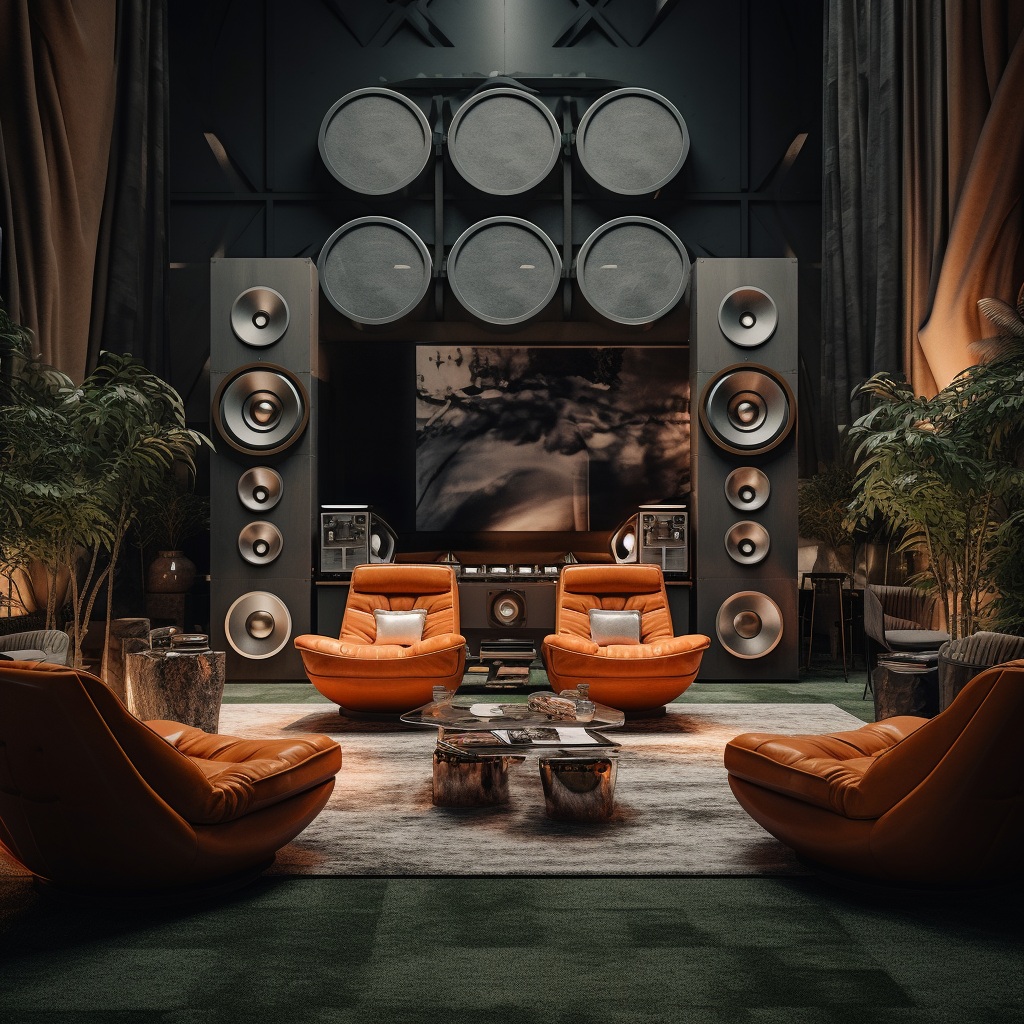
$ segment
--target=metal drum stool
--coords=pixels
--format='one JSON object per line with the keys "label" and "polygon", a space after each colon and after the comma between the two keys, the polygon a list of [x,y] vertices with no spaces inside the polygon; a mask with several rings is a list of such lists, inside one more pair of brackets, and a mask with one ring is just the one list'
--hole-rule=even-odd
{"label": "metal drum stool", "polygon": [[608,755],[572,755],[556,754],[541,757],[539,762],[547,815],[556,819],[572,821],[599,821],[611,817],[614,809],[614,791],[617,768],[616,758]]}
{"label": "metal drum stool", "polygon": [[476,807],[493,806],[508,803],[508,768],[510,763],[523,760],[523,757],[495,754],[475,754],[456,750],[440,742],[433,753],[432,793],[433,805],[447,807]]}

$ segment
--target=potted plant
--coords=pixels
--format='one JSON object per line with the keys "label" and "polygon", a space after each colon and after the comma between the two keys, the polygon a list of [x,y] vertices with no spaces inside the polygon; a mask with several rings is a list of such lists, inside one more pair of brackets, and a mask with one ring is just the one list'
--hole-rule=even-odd
{"label": "potted plant", "polygon": [[208,529],[209,523],[209,499],[194,493],[192,477],[185,466],[185,481],[181,482],[173,466],[158,486],[145,495],[140,505],[137,523],[137,541],[143,561],[147,549],[157,548],[157,555],[150,563],[144,575],[147,593],[183,593],[188,591],[194,578],[195,565],[181,550],[184,541]]}

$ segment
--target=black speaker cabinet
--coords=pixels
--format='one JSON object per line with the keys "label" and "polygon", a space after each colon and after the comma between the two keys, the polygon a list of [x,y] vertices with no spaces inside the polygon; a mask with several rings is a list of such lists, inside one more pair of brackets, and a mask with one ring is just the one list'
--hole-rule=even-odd
{"label": "black speaker cabinet", "polygon": [[797,364],[797,261],[793,259],[698,259],[693,266],[691,309],[691,406],[697,413],[691,426],[692,527],[696,598],[695,630],[713,639],[701,665],[699,680],[793,680],[798,677],[799,633],[797,614]]}
{"label": "black speaker cabinet", "polygon": [[212,259],[211,264],[211,435],[218,451],[211,457],[211,635],[215,649],[226,650],[228,680],[304,680],[302,660],[291,642],[295,636],[312,632],[312,574],[317,507],[316,482],[318,285],[315,265],[308,259]]}
{"label": "black speaker cabinet", "polygon": [[499,580],[459,581],[460,628],[473,656],[481,655],[481,643],[505,640],[530,641],[539,657],[542,639],[554,632],[557,581],[525,581],[510,579],[507,583]]}

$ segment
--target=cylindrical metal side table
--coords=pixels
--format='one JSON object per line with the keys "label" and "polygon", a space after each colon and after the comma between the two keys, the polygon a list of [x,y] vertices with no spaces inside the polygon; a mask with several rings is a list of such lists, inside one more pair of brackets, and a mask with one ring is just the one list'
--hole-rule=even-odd
{"label": "cylindrical metal side table", "polygon": [[614,792],[617,768],[617,760],[608,754],[567,756],[563,755],[541,756],[540,761],[540,772],[544,790],[546,810],[549,817],[572,821],[599,821],[611,817],[614,809]]}
{"label": "cylindrical metal side table", "polygon": [[519,757],[497,754],[462,754],[437,746],[433,755],[432,793],[434,805],[448,807],[482,807],[508,803],[508,769],[511,762],[523,760]]}
{"label": "cylindrical metal side table", "polygon": [[226,653],[209,651],[146,650],[128,655],[128,665],[126,702],[130,712],[140,720],[169,720],[192,726],[208,733],[217,733],[225,680]]}

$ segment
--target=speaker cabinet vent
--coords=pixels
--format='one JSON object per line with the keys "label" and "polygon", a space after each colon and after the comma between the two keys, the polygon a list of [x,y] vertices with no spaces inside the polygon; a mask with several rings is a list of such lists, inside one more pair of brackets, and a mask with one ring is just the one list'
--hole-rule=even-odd
{"label": "speaker cabinet vent", "polygon": [[270,659],[284,648],[291,636],[292,620],[287,606],[274,594],[263,591],[253,591],[244,594],[233,602],[225,617],[225,633],[229,644],[242,657],[252,660]]}
{"label": "speaker cabinet vent", "polygon": [[298,441],[305,429],[309,418],[309,399],[305,387],[295,374],[285,368],[271,364],[258,363],[240,367],[222,381],[213,400],[213,421],[220,436],[230,447],[245,454],[273,454],[283,451]]}
{"label": "speaker cabinet vent", "polygon": [[795,401],[791,390],[784,380],[765,367],[752,364],[738,364],[723,369],[707,383],[700,398],[699,415],[705,430],[717,446],[735,454],[758,454],[770,451],[782,442],[792,429],[795,421]]}
{"label": "speaker cabinet vent", "polygon": [[759,592],[747,591],[733,594],[721,605],[716,621],[717,636],[724,648],[735,657],[746,660],[762,658],[776,648],[783,636],[783,616],[777,604],[768,596]]}

